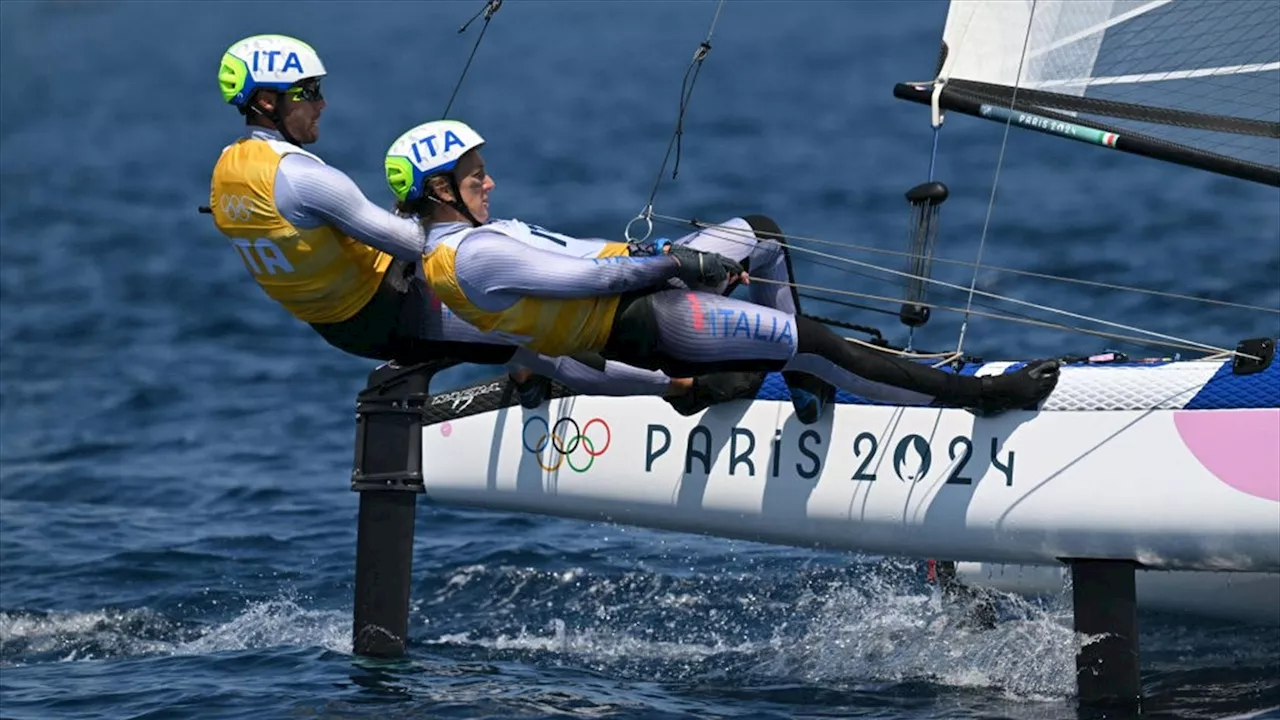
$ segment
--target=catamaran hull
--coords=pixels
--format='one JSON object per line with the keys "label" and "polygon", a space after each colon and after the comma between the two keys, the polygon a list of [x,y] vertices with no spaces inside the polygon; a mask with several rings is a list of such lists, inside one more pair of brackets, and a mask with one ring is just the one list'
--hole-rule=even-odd
{"label": "catamaran hull", "polygon": [[[1138,606],[1143,609],[1274,627],[1280,626],[1280,573],[1187,572],[1143,570],[1136,574],[1136,597]],[[1026,566],[977,563],[956,563],[956,579],[966,586],[983,587],[1025,595],[1057,595],[1062,593],[1070,571],[1065,565],[1049,566]]]}
{"label": "catamaran hull", "polygon": [[[1229,363],[1198,361],[1145,365],[1065,367],[1058,389],[1040,412],[1019,411],[983,420],[964,410],[878,406],[843,394],[817,425],[796,422],[779,378],[772,376],[755,401],[736,401],[684,418],[657,397],[559,397],[535,410],[494,402],[504,385],[483,382],[432,406],[421,439],[424,492],[436,502],[601,521],[773,543],[974,562],[1054,566],[1066,559],[1125,559],[1153,569],[1280,573],[1280,367],[1244,376],[1231,374]],[[977,373],[1004,372],[1010,363],[988,363]]]}

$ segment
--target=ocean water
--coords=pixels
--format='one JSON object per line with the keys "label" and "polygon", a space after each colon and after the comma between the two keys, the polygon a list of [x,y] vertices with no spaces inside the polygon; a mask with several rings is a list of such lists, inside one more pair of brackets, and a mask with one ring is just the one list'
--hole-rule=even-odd
{"label": "ocean water", "polygon": [[[979,632],[935,598],[919,564],[533,517],[422,506],[419,510],[409,656],[402,663],[372,663],[350,654],[356,495],[349,491],[354,399],[373,363],[339,354],[265,298],[197,205],[207,202],[210,167],[242,121],[216,94],[217,59],[235,39],[261,31],[297,35],[317,47],[329,70],[319,152],[382,204],[390,200],[380,177],[382,152],[403,129],[441,115],[481,26],[456,33],[482,3],[2,2],[0,11],[0,716],[7,718],[789,717],[1058,718],[1075,716],[1069,597],[1000,597],[998,628]],[[945,2],[753,2],[725,3],[685,119],[678,179],[663,178],[654,208],[664,215],[710,219],[763,211],[792,234],[896,251],[907,248],[906,189],[927,178],[931,136],[926,109],[892,98],[893,83],[931,77]],[[955,115],[940,134],[936,173],[953,191],[944,209],[939,257],[1021,269],[1280,308],[1280,190],[1080,145]],[[451,111],[490,139],[485,158],[497,182],[492,210],[574,234],[615,238],[647,202],[674,127],[683,73],[717,10],[714,2],[510,2],[495,15]],[[1229,717],[1280,707],[1280,632],[1142,613],[1143,683],[1150,717]],[[1280,332],[1277,315],[979,270],[978,288],[1219,347]],[[976,317],[968,325],[966,350],[989,357],[1120,349],[1144,357],[1178,350]],[[800,282],[900,297],[894,279],[827,259],[796,256]],[[961,317],[941,312],[915,337],[918,346],[954,347]],[[880,326],[896,342],[906,337],[893,317],[851,308],[812,307],[827,316]],[[938,265],[934,276],[967,287],[973,268]],[[439,377],[442,388],[492,371],[462,367]],[[978,298],[973,306],[1075,323]],[[930,298],[963,306],[966,294],[938,290]],[[996,199],[983,234],[999,159]]]}

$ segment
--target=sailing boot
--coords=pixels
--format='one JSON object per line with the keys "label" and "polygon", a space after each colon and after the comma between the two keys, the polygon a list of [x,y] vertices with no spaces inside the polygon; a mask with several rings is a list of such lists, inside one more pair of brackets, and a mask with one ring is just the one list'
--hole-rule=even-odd
{"label": "sailing boot", "polygon": [[979,402],[969,410],[980,417],[992,417],[1011,410],[1034,410],[1051,394],[1058,380],[1061,360],[1032,360],[1016,372],[992,376],[983,376]]}
{"label": "sailing boot", "polygon": [[802,423],[808,425],[814,424],[821,418],[826,406],[834,402],[836,388],[829,383],[813,375],[795,371],[782,371],[782,376],[788,388],[796,417]]}
{"label": "sailing boot", "polygon": [[692,377],[693,387],[689,393],[679,396],[664,398],[677,412],[684,416],[693,415],[714,405],[742,398],[754,398],[765,380],[767,373],[761,372],[721,372]]}
{"label": "sailing boot", "polygon": [[550,397],[552,381],[548,378],[533,374],[522,382],[509,375],[510,380],[515,388],[520,404],[526,409],[536,409]]}

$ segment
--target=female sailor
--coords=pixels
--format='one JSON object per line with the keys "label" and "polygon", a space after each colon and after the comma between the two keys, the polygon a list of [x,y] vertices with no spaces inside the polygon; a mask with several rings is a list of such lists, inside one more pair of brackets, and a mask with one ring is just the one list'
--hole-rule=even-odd
{"label": "female sailor", "polygon": [[[764,371],[789,370],[809,373],[861,397],[894,404],[917,405],[939,404],[971,408],[984,414],[1037,406],[1056,386],[1059,362],[1052,360],[1035,361],[1015,372],[985,377],[962,376],[849,343],[816,321],[774,307],[730,298],[715,292],[730,282],[751,282],[738,261],[675,243],[661,243],[649,252],[632,244],[579,241],[513,220],[487,221],[493,180],[479,151],[485,140],[462,121],[442,120],[425,123],[408,130],[392,144],[385,159],[388,182],[404,209],[419,216],[428,232],[424,270],[426,283],[452,311],[474,326],[551,357],[596,352],[604,357],[673,374],[692,374],[729,369]],[[671,280],[679,280],[685,288],[671,287]]]}

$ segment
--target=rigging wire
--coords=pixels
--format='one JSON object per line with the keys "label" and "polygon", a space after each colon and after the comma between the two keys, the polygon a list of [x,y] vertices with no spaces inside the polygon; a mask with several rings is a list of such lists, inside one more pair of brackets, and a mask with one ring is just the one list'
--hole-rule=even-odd
{"label": "rigging wire", "polygon": [[462,34],[482,13],[484,17],[484,23],[463,69],[454,88],[444,111],[440,117],[447,118],[453,103],[462,85],[464,79],[492,18],[502,4],[503,0],[486,0],[484,7],[459,28],[456,34]]}
{"label": "rigging wire", "polygon": [[[629,242],[640,242],[648,238],[653,226],[652,219],[653,206],[668,162],[674,149],[677,154],[672,176],[675,180],[678,170],[683,130],[683,123],[697,78],[703,62],[712,49],[711,40],[725,0],[719,0],[705,40],[696,49],[682,81],[680,99],[676,124],[645,208],[627,224],[623,234]],[[646,224],[646,231],[642,237],[636,238],[631,237],[631,228],[634,223],[643,219]]]}
{"label": "rigging wire", "polygon": [[[1026,314],[1003,309],[1001,313],[989,312],[974,312],[975,315],[991,319],[1077,332],[1117,340],[1125,341],[1137,346],[1152,348],[1172,347],[1180,349],[1201,349],[1142,337],[1092,330],[1074,325],[1044,321]],[[884,314],[897,317],[897,311],[809,293],[800,293],[801,297],[823,303]],[[836,291],[824,288],[825,292],[835,292],[865,299],[881,299],[881,296],[853,291]],[[974,300],[972,306],[992,311],[1001,310],[998,306]],[[923,303],[923,305],[951,312],[962,313],[963,309]],[[961,357],[953,351],[944,354],[948,357]],[[814,263],[828,267],[836,267],[825,263]],[[762,280],[757,278],[752,280],[769,283],[767,279]],[[1216,353],[1210,357],[1219,357],[1223,353]],[[913,357],[926,357],[920,354]],[[812,317],[812,313],[805,314]]]}
{"label": "rigging wire", "polygon": [[[1193,348],[1127,335],[1098,331],[1045,321],[1015,312],[1007,311],[1007,315],[983,312],[977,312],[973,314],[991,319],[1071,331],[1130,343],[1136,346],[1154,348],[1162,348],[1171,347],[1179,349],[1200,350]],[[881,308],[876,308],[845,300],[801,293],[802,297],[838,306],[874,311],[896,316],[898,312]],[[907,356],[916,358],[937,357],[953,358],[958,356],[952,351],[927,355],[919,353],[902,353]],[[941,305],[931,305],[934,309],[958,313],[962,312],[961,308],[950,307]],[[1202,359],[1218,359],[1235,353],[1215,353]],[[994,306],[976,302],[975,306],[995,311]],[[858,297],[866,297],[863,293],[852,292],[848,293]]]}
{"label": "rigging wire", "polygon": [[[961,325],[956,350],[957,354],[962,353],[968,324],[968,310],[971,306],[990,221],[994,206],[1001,171],[1012,123],[1012,114],[1006,121],[989,201],[984,221],[969,291],[969,297],[966,304],[966,315]],[[1034,21],[1037,0],[1032,0],[1027,29],[1012,90],[1011,109],[1015,103]]]}
{"label": "rigging wire", "polygon": [[[916,278],[935,285],[969,292],[971,296],[978,295],[1084,321],[1116,328],[1175,343],[1177,347],[1194,347],[1201,350],[1239,354],[1222,348],[1133,326],[1127,325],[1011,297],[954,284],[932,278],[914,275],[910,273],[804,247],[789,245],[791,249],[853,265],[864,267],[902,277]],[[804,284],[770,281],[753,277],[753,281],[788,285],[800,289],[816,290],[871,299],[900,303],[900,299]],[[1079,327],[1050,325],[1088,333],[1092,332]],[[734,231],[729,228],[722,228],[729,233]]]}
{"label": "rigging wire", "polygon": [[[983,270],[1112,290],[1144,294],[1169,299],[1183,300],[1205,304],[1280,315],[1280,308],[1275,308],[1195,296],[1127,285],[1102,282],[1000,266],[984,265]],[[783,237],[792,249],[806,251],[795,243],[806,243],[839,247],[866,253],[896,256],[911,256],[909,252],[881,248],[853,243],[787,234]],[[654,218],[659,221],[680,225],[689,225],[703,229],[715,228],[719,232],[736,234],[749,238],[755,236],[753,232],[692,219],[655,214]],[[977,263],[956,259],[934,258],[934,262],[963,267],[976,267]],[[872,264],[871,267],[881,270],[888,270],[884,267]]]}
{"label": "rigging wire", "polygon": [[[1002,310],[1006,314],[979,313],[984,317],[1018,323],[1031,324],[1065,330],[1075,331],[1129,342],[1140,347],[1169,347],[1167,343],[1134,336],[1092,331],[1076,326],[1045,322],[1026,314],[1010,310]],[[816,294],[798,293],[801,298],[833,305],[898,317],[899,311],[867,305]],[[879,277],[866,273],[845,270],[833,264],[813,260],[813,264],[847,272],[888,283],[900,288],[904,286],[887,278]],[[998,305],[975,301],[971,305],[988,310],[999,310]],[[937,355],[951,358],[960,356],[953,351]],[[866,295],[852,291],[847,291],[852,295],[866,298]],[[959,309],[940,306],[938,309],[960,311]],[[812,319],[819,319],[811,313],[804,314]],[[924,355],[916,354],[911,357],[927,357]],[[861,327],[854,327],[855,330],[866,331]],[[837,326],[849,327],[848,323]]]}
{"label": "rigging wire", "polygon": [[[1141,333],[1150,334],[1162,339],[1160,343],[1147,338],[1142,338],[1030,318],[1011,315],[1004,315],[925,302],[921,304],[935,309],[1032,325],[1073,331],[1107,338],[1129,341],[1145,345],[1157,345],[1173,348],[1200,351],[1213,351],[1218,356],[1233,356],[1259,360],[1253,355],[1145,330],[1099,320],[1094,321]],[[778,281],[753,277],[751,281],[810,290],[817,290],[860,298],[892,302],[900,302],[899,298],[783,281]],[[946,353],[950,356],[955,356],[959,353]],[[963,286],[952,286],[962,290]]]}
{"label": "rigging wire", "polygon": [[[799,293],[799,297],[819,302],[897,317],[900,313],[896,310],[866,305],[810,293]],[[824,262],[813,259],[812,264],[883,282],[901,288],[906,286],[891,279],[840,267],[833,263]],[[1005,309],[1006,315],[984,314],[985,317],[1016,322],[1023,320],[1038,323],[1042,322],[1032,316]],[[1120,335],[1101,333],[1104,337],[1130,341],[1139,346],[1152,347],[1164,347],[1163,343],[1126,335]],[[972,305],[994,311],[1000,308],[992,304],[974,301]],[[1081,330],[1077,327],[1060,324],[1051,324],[1050,327],[1071,330]],[[959,356],[953,352],[947,352],[946,357]],[[814,319],[818,319],[810,313],[804,313]],[[925,357],[920,354],[915,357]],[[864,328],[851,328],[861,330]],[[907,350],[911,349],[908,344]]]}
{"label": "rigging wire", "polygon": [[[1196,345],[1202,349],[1223,352],[1224,349],[1132,326],[1105,320],[1011,297],[979,290],[971,286],[968,290],[971,299],[973,295],[979,295],[1016,304],[1023,306],[1088,322],[1096,323],[1161,339]],[[896,275],[910,277],[910,273],[866,263],[837,255],[810,250],[806,248],[792,248],[843,262],[871,268]],[[925,282],[954,289],[965,290],[962,286],[932,278],[920,277]],[[839,291],[827,288],[829,292],[845,293],[850,291]]]}

